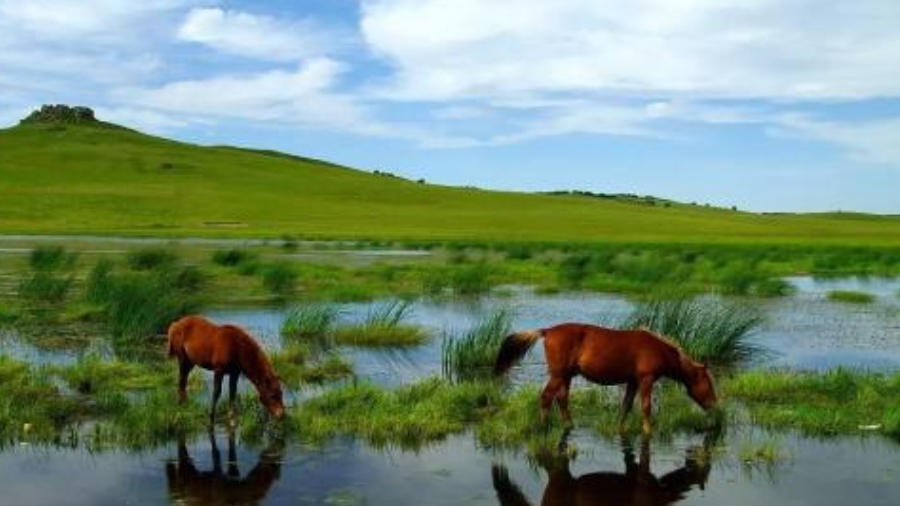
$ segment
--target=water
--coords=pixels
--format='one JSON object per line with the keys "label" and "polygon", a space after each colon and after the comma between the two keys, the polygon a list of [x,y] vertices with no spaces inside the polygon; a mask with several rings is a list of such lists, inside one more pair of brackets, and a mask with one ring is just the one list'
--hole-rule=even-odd
{"label": "water", "polygon": [[[610,441],[577,430],[569,440],[578,450],[575,460],[530,461],[522,455],[480,449],[471,434],[461,434],[415,452],[379,449],[357,440],[340,439],[319,447],[274,443],[254,448],[221,434],[180,443],[176,441],[154,451],[92,453],[82,448],[54,448],[17,445],[0,449],[0,504],[42,505],[320,505],[538,505],[559,506],[579,504],[787,505],[828,504],[895,505],[900,494],[900,445],[881,437],[812,439],[791,435],[770,435],[752,427],[733,427],[725,439],[705,447],[711,462],[694,458],[705,443],[702,435],[653,442],[645,448],[638,440]],[[824,280],[790,278],[798,293],[788,298],[741,302],[761,305],[768,322],[753,338],[774,352],[766,365],[814,369],[842,366],[894,371],[900,364],[900,281],[872,279]],[[440,339],[445,332],[465,330],[482,316],[502,307],[512,311],[517,329],[536,328],[563,321],[616,322],[630,312],[631,303],[619,296],[591,294],[536,295],[526,290],[512,290],[511,295],[466,302],[417,302],[410,320],[429,329],[431,343],[400,352],[345,349],[359,375],[384,385],[398,385],[440,372]],[[280,309],[214,310],[214,320],[240,323],[271,347],[279,346],[278,328],[284,316]],[[3,351],[37,362],[70,362],[78,352],[40,350],[8,330],[0,336]],[[780,459],[773,464],[741,462],[743,447],[775,438]],[[828,302],[826,292],[837,289],[861,290],[877,295],[873,304],[857,305]],[[518,371],[527,378],[541,376],[545,367],[539,351]],[[369,304],[344,304],[342,320],[354,321],[363,319]]]}
{"label": "water", "polygon": [[457,436],[418,452],[381,451],[361,442],[341,440],[319,447],[269,445],[252,449],[219,434],[213,443],[204,437],[180,447],[178,442],[152,452],[91,454],[83,450],[49,449],[19,446],[0,453],[0,479],[3,483],[3,503],[31,506],[56,505],[296,505],[492,505],[509,506],[540,505],[665,505],[812,505],[827,504],[894,505],[900,493],[900,446],[880,439],[837,438],[825,441],[786,437],[777,444],[787,459],[770,464],[744,464],[738,456],[747,436],[738,434],[716,444],[710,459],[696,458],[705,441],[700,436],[678,439],[672,442],[609,441],[573,434],[579,453],[573,461],[558,457],[535,462],[518,455],[492,453],[476,448],[470,435]]}
{"label": "water", "polygon": [[[766,324],[751,338],[770,352],[763,366],[818,370],[840,367],[888,371],[900,367],[900,300],[895,295],[900,288],[900,280],[878,279],[861,280],[856,278],[822,281],[804,277],[788,278],[797,290],[793,296],[768,300],[740,300],[736,303],[759,305],[766,316]],[[420,301],[414,305],[409,321],[427,328],[432,338],[428,344],[400,352],[347,349],[346,354],[355,364],[355,369],[359,375],[384,385],[397,385],[438,373],[441,369],[440,344],[443,334],[464,331],[485,315],[497,309],[506,308],[512,312],[514,329],[539,328],[566,321],[575,321],[604,324],[621,321],[634,305],[623,297],[603,294],[573,294],[537,295],[527,290],[513,290],[509,296],[483,298],[466,302],[454,301]],[[284,310],[272,309],[212,311],[210,316],[221,322],[238,322],[273,348],[279,346],[278,329],[284,318]],[[878,296],[872,304],[851,304],[829,301],[826,297],[827,291],[838,289],[858,289],[865,287]],[[370,304],[341,304],[342,321],[358,321],[364,318]],[[538,346],[523,368],[526,375],[531,371],[538,375],[543,373],[541,350]]]}

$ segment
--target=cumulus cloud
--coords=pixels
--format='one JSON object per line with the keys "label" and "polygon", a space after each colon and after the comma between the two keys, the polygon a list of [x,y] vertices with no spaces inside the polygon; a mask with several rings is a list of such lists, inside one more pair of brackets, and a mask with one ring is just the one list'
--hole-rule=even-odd
{"label": "cumulus cloud", "polygon": [[569,91],[642,95],[658,93],[715,98],[839,99],[900,95],[900,67],[886,64],[900,47],[900,35],[893,20],[900,18],[900,4],[891,0],[827,3],[810,0],[781,1],[767,0],[737,2],[645,0],[624,3],[613,0],[509,0],[501,3],[475,0],[365,0],[363,5],[362,32],[372,50],[395,64],[397,75],[383,93],[396,98],[435,99]]}
{"label": "cumulus cloud", "polygon": [[177,33],[179,40],[199,43],[225,53],[266,60],[297,61],[310,56],[320,56],[329,52],[338,42],[335,34],[330,33],[308,20],[284,21],[269,17],[239,11],[216,8],[194,8],[187,14]]}

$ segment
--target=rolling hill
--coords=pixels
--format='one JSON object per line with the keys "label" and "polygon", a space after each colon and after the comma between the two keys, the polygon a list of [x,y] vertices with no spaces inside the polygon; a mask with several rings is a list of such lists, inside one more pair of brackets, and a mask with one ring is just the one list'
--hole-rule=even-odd
{"label": "rolling hill", "polygon": [[300,237],[439,240],[618,241],[692,242],[812,242],[854,244],[900,244],[900,218],[855,214],[764,215],[675,203],[566,194],[558,195],[503,192],[425,184],[280,153],[222,146],[208,147],[167,140],[95,120],[67,123],[40,119],[0,131],[0,234],[90,234],[167,236],[276,237],[288,234]]}

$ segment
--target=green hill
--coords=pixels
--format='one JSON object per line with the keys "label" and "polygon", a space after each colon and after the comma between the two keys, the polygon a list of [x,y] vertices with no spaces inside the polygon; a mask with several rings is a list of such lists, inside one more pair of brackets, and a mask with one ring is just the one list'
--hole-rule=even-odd
{"label": "green hill", "polygon": [[91,119],[86,121],[35,120],[0,131],[0,233],[185,236],[276,237],[283,235],[323,238],[595,241],[728,242],[820,242],[854,244],[900,244],[900,218],[858,214],[764,215],[636,198],[604,198],[576,193],[539,195],[431,185],[359,171],[320,161],[273,152],[226,147],[205,147],[162,139]]}

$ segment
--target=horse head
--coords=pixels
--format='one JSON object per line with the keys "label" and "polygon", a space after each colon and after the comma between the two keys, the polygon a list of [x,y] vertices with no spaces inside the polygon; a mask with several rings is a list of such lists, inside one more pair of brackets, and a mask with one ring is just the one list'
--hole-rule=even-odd
{"label": "horse head", "polygon": [[687,359],[684,362],[685,384],[687,388],[689,396],[700,406],[707,411],[715,407],[717,403],[717,397],[713,385],[712,379],[706,365]]}
{"label": "horse head", "polygon": [[277,419],[282,419],[285,415],[285,408],[283,402],[283,396],[280,382],[277,376],[273,374],[266,377],[260,386],[259,392],[260,396],[260,400],[272,416]]}

